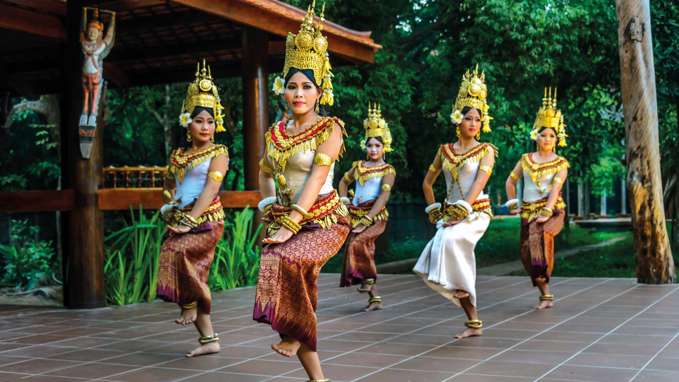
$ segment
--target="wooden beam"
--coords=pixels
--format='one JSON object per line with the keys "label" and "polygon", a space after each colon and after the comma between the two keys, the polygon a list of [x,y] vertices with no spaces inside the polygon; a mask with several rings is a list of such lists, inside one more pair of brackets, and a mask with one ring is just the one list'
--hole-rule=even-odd
{"label": "wooden beam", "polygon": [[0,4],[0,28],[20,31],[40,36],[57,39],[65,39],[65,29],[58,17],[30,11],[16,7]]}
{"label": "wooden beam", "polygon": [[[220,16],[224,18],[280,36],[286,37],[289,32],[297,32],[305,12],[296,8],[277,1],[237,0],[172,0],[173,2]],[[330,51],[353,61],[360,62],[373,63],[375,52],[382,47],[370,39],[370,32],[357,32],[326,21],[324,25],[324,34],[328,39]]]}
{"label": "wooden beam", "polygon": [[66,16],[66,2],[61,0],[3,0],[3,2],[12,4],[20,6],[22,8],[29,8],[33,10],[38,11],[41,13],[49,13],[60,16]]}
{"label": "wooden beam", "polygon": [[69,211],[73,208],[74,200],[74,193],[72,189],[66,190],[52,190],[5,192],[0,192],[0,212],[4,213],[37,212]]}
{"label": "wooden beam", "polygon": [[[127,189],[123,188],[110,188],[108,189],[99,189],[97,192],[98,205],[101,210],[109,211],[114,210],[127,210],[131,208],[137,208],[140,206],[145,209],[158,209],[163,205],[162,188]],[[221,191],[220,196],[224,208],[256,208],[257,204],[261,199],[261,194],[257,191]]]}
{"label": "wooden beam", "polygon": [[245,153],[244,157],[245,167],[245,188],[251,190],[257,189],[259,181],[259,167],[258,163],[264,152],[264,134],[269,125],[268,92],[267,80],[268,74],[268,36],[265,31],[249,27],[243,29],[242,46],[243,53],[242,66],[243,98],[243,132]]}

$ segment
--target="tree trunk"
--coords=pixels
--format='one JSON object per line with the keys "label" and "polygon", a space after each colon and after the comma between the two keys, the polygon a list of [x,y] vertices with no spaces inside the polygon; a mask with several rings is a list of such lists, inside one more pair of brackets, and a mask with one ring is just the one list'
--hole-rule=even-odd
{"label": "tree trunk", "polygon": [[627,184],[630,200],[637,264],[636,271],[638,281],[642,283],[672,283],[675,278],[675,269],[667,232],[663,202],[660,160],[655,78],[652,45],[650,17],[650,6],[648,0],[616,0],[616,9],[619,21],[618,34],[621,75],[621,90],[623,101],[627,149],[626,154],[628,167]]}
{"label": "tree trunk", "polygon": [[582,218],[585,215],[584,210],[584,187],[583,180],[579,180],[577,184],[577,216]]}
{"label": "tree trunk", "polygon": [[627,193],[626,180],[625,178],[621,178],[621,214],[626,216],[627,212]]}
{"label": "tree trunk", "polygon": [[603,216],[607,216],[607,195],[605,192],[601,195],[600,200],[600,215]]}
{"label": "tree trunk", "polygon": [[588,181],[586,180],[585,180],[583,185],[584,191],[583,195],[584,197],[584,216],[589,216],[591,212],[591,187]]}

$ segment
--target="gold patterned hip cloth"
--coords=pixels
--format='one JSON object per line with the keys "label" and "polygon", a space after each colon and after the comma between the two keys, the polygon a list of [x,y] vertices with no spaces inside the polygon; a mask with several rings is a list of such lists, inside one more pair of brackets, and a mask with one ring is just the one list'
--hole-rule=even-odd
{"label": "gold patterned hip cloth", "polygon": [[209,314],[211,310],[211,294],[207,283],[211,265],[214,257],[216,246],[222,236],[224,229],[224,221],[206,222],[188,233],[182,234],[177,234],[169,231],[162,245],[159,261],[157,292],[158,297],[169,302],[173,302],[183,305],[197,301],[199,313]]}
{"label": "gold patterned hip cloth", "polygon": [[542,199],[538,201],[530,203],[525,202],[522,206],[521,231],[520,242],[520,252],[521,260],[526,271],[530,276],[534,286],[537,286],[536,279],[540,278],[544,278],[545,282],[549,282],[554,266],[554,242],[555,238],[563,228],[565,215],[564,209],[565,205],[560,197],[552,216],[544,223],[539,223],[534,219],[529,222],[527,211],[537,211],[546,205],[548,199]]}
{"label": "gold patterned hip cloth", "polygon": [[255,303],[253,311],[253,319],[258,322],[267,323],[282,336],[288,336],[302,342],[315,352],[317,345],[317,320],[315,312],[317,307],[317,281],[321,268],[328,260],[339,252],[348,235],[350,227],[346,216],[338,215],[333,218],[336,222],[323,229],[320,224],[311,222],[304,224],[299,232],[284,243],[264,246],[261,256]]}
{"label": "gold patterned hip cloth", "polygon": [[[388,215],[386,208],[383,208],[373,219],[374,223],[358,234],[350,233],[345,250],[345,254],[342,272],[340,282],[340,287],[348,287],[362,282],[366,279],[377,279],[377,272],[375,262],[375,241],[385,231],[387,223]],[[359,219],[369,213],[375,201],[370,201],[357,206],[349,205],[349,211],[352,222]]]}

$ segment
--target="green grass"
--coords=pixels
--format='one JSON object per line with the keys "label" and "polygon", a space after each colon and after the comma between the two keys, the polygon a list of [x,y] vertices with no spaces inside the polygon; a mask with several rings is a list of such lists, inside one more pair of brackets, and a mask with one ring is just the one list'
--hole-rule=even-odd
{"label": "green grass", "polygon": [[[513,261],[519,259],[520,218],[509,218],[493,219],[487,231],[477,245],[476,250],[477,267],[483,267]],[[564,229],[557,238],[556,243],[557,251],[598,243],[618,236],[631,235],[627,232],[585,229],[573,224],[568,231]],[[409,236],[399,240],[393,240],[385,251],[379,251],[379,244],[376,260],[377,265],[395,261],[417,258],[431,237],[421,237]],[[322,272],[341,272],[342,264],[344,255],[342,250],[325,265]]]}
{"label": "green grass", "polygon": [[[556,260],[553,276],[568,277],[636,277],[635,272],[635,256],[633,246],[633,238],[631,233],[627,232],[624,239],[609,246],[602,248],[586,251],[569,257]],[[510,274],[523,277],[527,274],[523,271],[517,271]]]}

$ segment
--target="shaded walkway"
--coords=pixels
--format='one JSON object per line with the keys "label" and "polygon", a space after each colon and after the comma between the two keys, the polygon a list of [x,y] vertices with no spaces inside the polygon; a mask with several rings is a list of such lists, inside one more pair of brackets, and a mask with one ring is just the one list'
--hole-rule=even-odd
{"label": "shaded walkway", "polygon": [[[487,328],[485,337],[457,341],[451,336],[464,328],[461,311],[425,287],[414,275],[387,275],[381,279],[382,292],[387,308],[381,312],[362,313],[363,298],[351,289],[338,289],[338,275],[322,275],[319,298],[319,348],[326,372],[333,381],[627,381],[679,381],[679,294],[677,285],[655,286],[639,285],[629,279],[554,278],[553,286],[557,299],[557,308],[539,313],[530,308],[538,300],[526,277],[480,277],[478,284],[480,309]],[[254,323],[250,318],[254,289],[248,288],[219,294],[214,301],[214,319],[224,347],[220,355],[185,359],[182,353],[196,345],[196,331],[171,324],[176,312],[172,305],[160,303],[84,311],[0,306],[0,381],[193,381],[303,381],[304,375],[297,362],[272,354],[268,346],[278,338],[268,326]]]}

